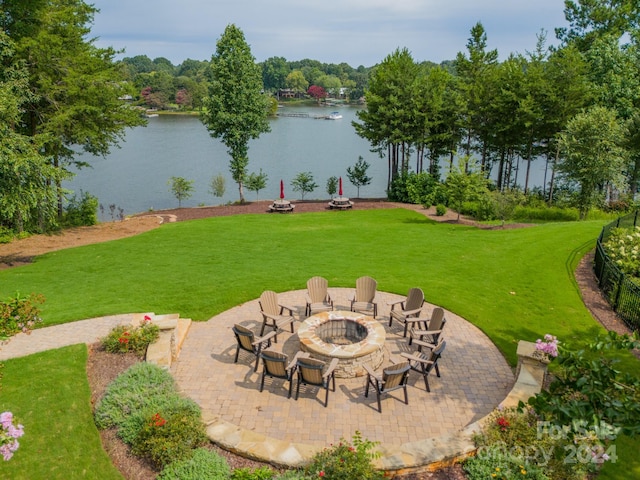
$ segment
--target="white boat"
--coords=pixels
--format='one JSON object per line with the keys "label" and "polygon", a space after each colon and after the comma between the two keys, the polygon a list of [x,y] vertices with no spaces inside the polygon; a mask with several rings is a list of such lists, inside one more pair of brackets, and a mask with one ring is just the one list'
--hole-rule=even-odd
{"label": "white boat", "polygon": [[336,111],[329,114],[326,118],[330,120],[334,120],[341,119],[343,115]]}

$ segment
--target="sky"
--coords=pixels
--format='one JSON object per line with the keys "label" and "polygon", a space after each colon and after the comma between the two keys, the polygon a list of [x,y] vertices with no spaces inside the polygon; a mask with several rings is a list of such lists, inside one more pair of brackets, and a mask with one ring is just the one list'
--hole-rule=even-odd
{"label": "sky", "polygon": [[227,25],[234,24],[242,31],[256,61],[260,62],[272,57],[283,57],[288,61],[311,59],[326,63],[346,63],[355,68],[361,65],[369,67],[381,62],[398,48],[407,48],[416,62],[453,60],[458,52],[465,52],[471,28],[481,21],[487,34],[489,49],[497,49],[502,61],[511,53],[525,53],[535,49],[538,34],[544,29],[547,33],[547,45],[557,44],[553,28],[566,26],[563,0],[323,0],[86,0],[101,11],[95,15],[91,36],[97,37],[96,46],[126,50],[118,58],[145,55],[151,58],[164,57],[176,65],[186,59],[209,60],[215,51],[216,43]]}

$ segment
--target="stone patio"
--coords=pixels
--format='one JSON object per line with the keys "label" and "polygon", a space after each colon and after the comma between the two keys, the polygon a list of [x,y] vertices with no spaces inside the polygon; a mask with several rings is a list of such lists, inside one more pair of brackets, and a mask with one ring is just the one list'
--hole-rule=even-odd
{"label": "stone patio", "polygon": [[[447,323],[443,335],[447,346],[440,363],[441,378],[430,375],[431,392],[426,392],[422,376],[412,371],[409,380],[409,405],[405,405],[400,390],[382,397],[382,413],[378,413],[375,394],[364,397],[365,377],[338,379],[336,391],[330,392],[328,408],[323,406],[324,393],[315,388],[301,387],[299,400],[287,399],[288,384],[267,377],[263,393],[258,390],[261,367],[254,373],[255,356],[241,350],[238,362],[234,363],[236,343],[231,327],[237,322],[259,333],[262,321],[257,299],[222,313],[205,322],[193,322],[178,359],[170,368],[181,390],[201,406],[211,439],[225,448],[253,458],[287,466],[301,465],[317,451],[344,438],[349,440],[357,429],[365,439],[379,442],[382,455],[378,462],[380,468],[398,471],[451,457],[451,451],[464,454],[474,448],[470,443],[469,429],[477,428],[477,422],[488,414],[505,399],[514,385],[513,371],[493,343],[477,328],[452,312],[446,312]],[[376,298],[379,310],[377,319],[386,331],[383,366],[403,360],[399,353],[415,350],[402,336],[403,328],[396,322],[389,328],[389,304],[404,297],[379,291]],[[292,357],[299,348],[297,333],[282,330],[272,348]],[[280,303],[297,308],[296,320],[304,319],[305,289],[278,294]],[[336,310],[348,310],[354,290],[346,288],[329,288]],[[435,306],[426,303],[422,314],[429,314]]]}

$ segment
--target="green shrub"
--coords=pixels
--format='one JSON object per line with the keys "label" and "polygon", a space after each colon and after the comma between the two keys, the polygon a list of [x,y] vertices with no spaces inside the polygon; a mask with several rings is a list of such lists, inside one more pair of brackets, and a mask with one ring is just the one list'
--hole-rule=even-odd
{"label": "green shrub", "polygon": [[307,480],[311,477],[305,475],[304,471],[296,470],[288,470],[275,477],[274,476],[274,480]]}
{"label": "green shrub", "polygon": [[494,411],[488,418],[481,433],[473,438],[479,448],[476,457],[465,462],[465,467],[470,479],[501,478],[516,478],[582,480],[587,473],[595,470],[599,462],[605,461],[601,454],[606,453],[603,447],[597,443],[597,439],[589,435],[577,436],[569,439],[567,429],[557,429],[548,422],[542,424],[538,415],[531,409],[521,411],[514,408]]}
{"label": "green shrub", "polygon": [[321,476],[333,480],[375,480],[384,478],[384,474],[373,467],[372,460],[377,456],[372,450],[378,443],[362,439],[360,432],[356,431],[353,437],[353,444],[343,439],[338,444],[323,450],[315,455],[310,463],[305,469],[305,473],[314,478]]}
{"label": "green shrub", "polygon": [[438,180],[432,175],[425,172],[417,173],[412,172],[401,174],[392,180],[388,193],[389,200],[404,203],[421,204],[427,207],[432,205],[436,199],[441,200],[437,193],[438,187]]}
{"label": "green shrub", "polygon": [[79,200],[75,195],[70,199],[68,204],[65,209],[63,217],[63,225],[68,226],[90,226],[98,223],[97,210],[98,212],[98,198],[86,192],[81,192]]}
{"label": "green shrub", "polygon": [[615,228],[611,230],[609,239],[602,245],[610,258],[620,269],[624,273],[636,277],[640,277],[640,226],[633,228]]}
{"label": "green shrub", "polygon": [[517,206],[512,217],[516,220],[523,221],[543,221],[554,222],[575,221],[579,221],[579,213],[577,209],[573,208],[543,207],[535,207]]}
{"label": "green shrub", "polygon": [[159,336],[159,327],[151,323],[146,323],[138,327],[134,327],[121,325],[113,328],[107,336],[101,340],[106,351],[110,353],[126,353],[133,352],[141,356],[145,354],[149,344],[157,340]]}
{"label": "green shrub", "polygon": [[142,426],[131,445],[133,454],[146,458],[156,466],[163,467],[174,461],[187,460],[193,455],[193,450],[206,444],[207,438],[204,425],[201,420],[200,411],[195,415],[192,408],[177,408],[176,410],[167,412],[159,411],[146,417]]}
{"label": "green shrub", "polygon": [[140,411],[156,397],[175,395],[175,381],[169,372],[155,365],[142,362],[131,367],[117,377],[107,388],[104,396],[97,406],[94,414],[96,425],[102,429],[121,426],[133,412]]}
{"label": "green shrub", "polygon": [[225,459],[213,451],[208,450],[204,448],[199,448],[194,451],[192,456],[188,459],[173,462],[166,466],[162,472],[157,477],[158,480],[225,480],[229,478],[230,473],[230,469]]}
{"label": "green shrub", "polygon": [[274,478],[275,472],[268,467],[264,466],[255,469],[247,468],[238,468],[233,471],[231,476],[231,480],[270,480]]}
{"label": "green shrub", "polygon": [[9,243],[13,240],[15,236],[13,230],[10,229],[1,225],[0,226],[0,244],[5,244]]}
{"label": "green shrub", "polygon": [[44,303],[45,299],[44,296],[37,294],[32,294],[27,297],[22,297],[18,292],[16,296],[0,303],[0,340],[4,340],[20,332],[29,333],[37,324],[42,322],[38,305]]}
{"label": "green shrub", "polygon": [[176,392],[167,394],[151,395],[143,406],[127,415],[119,425],[117,435],[127,444],[132,446],[148,418],[159,412],[168,415],[178,412],[186,413],[196,417],[200,417],[201,411],[199,407],[193,400],[184,397]]}
{"label": "green shrub", "polygon": [[436,207],[436,215],[439,216],[443,216],[445,215],[447,210],[446,206],[442,204],[438,204]]}
{"label": "green shrub", "polygon": [[499,480],[513,480],[517,479],[530,480],[548,480],[549,478],[543,473],[541,469],[519,457],[503,452],[499,446],[495,448],[483,450],[476,456],[466,460],[463,467],[467,475],[469,480],[490,480],[494,479]]}

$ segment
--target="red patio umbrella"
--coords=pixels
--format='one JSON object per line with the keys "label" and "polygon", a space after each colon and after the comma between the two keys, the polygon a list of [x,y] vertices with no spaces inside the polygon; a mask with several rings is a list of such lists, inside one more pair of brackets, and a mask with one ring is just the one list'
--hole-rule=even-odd
{"label": "red patio umbrella", "polygon": [[340,176],[339,181],[339,196],[341,197],[343,195],[342,184],[342,179]]}
{"label": "red patio umbrella", "polygon": [[280,199],[284,199],[285,195],[284,194],[284,185],[282,179],[280,182]]}

